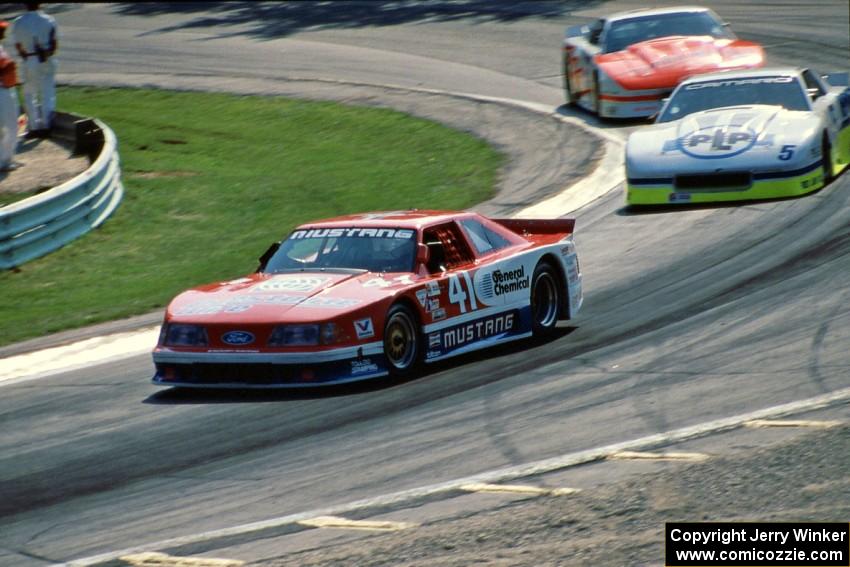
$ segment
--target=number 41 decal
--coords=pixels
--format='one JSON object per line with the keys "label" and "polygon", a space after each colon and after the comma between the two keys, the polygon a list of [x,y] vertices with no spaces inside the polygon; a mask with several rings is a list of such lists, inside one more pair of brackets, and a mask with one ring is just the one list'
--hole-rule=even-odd
{"label": "number 41 decal", "polygon": [[468,272],[462,272],[466,287],[469,293],[465,291],[458,275],[453,274],[449,276],[449,280],[448,293],[450,302],[459,304],[460,313],[466,313],[466,301],[468,296],[470,304],[470,310],[477,310],[478,308],[471,279]]}

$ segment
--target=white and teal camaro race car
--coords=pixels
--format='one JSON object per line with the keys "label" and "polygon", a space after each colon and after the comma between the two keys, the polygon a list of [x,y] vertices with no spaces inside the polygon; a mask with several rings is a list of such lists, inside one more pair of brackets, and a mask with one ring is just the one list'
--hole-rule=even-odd
{"label": "white and teal camaro race car", "polygon": [[626,202],[631,205],[648,205],[762,199],[803,195],[821,188],[850,163],[850,90],[845,73],[822,78],[810,69],[774,68],[697,75],[681,83],[662,107],[655,124],[631,134],[626,145]]}

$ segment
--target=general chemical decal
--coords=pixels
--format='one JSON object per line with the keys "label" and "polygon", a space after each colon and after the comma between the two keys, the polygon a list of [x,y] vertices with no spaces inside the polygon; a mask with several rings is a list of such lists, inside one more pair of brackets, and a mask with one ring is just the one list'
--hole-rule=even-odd
{"label": "general chemical decal", "polygon": [[487,305],[497,305],[515,302],[521,298],[529,296],[530,278],[531,267],[520,259],[499,264],[495,267],[485,268],[478,271],[474,277],[476,297],[483,303]]}

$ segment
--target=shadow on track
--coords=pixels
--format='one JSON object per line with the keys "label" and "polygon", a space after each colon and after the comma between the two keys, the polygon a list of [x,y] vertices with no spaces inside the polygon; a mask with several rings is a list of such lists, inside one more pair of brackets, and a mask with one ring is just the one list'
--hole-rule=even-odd
{"label": "shadow on track", "polygon": [[[543,339],[529,339],[508,343],[502,346],[485,349],[432,364],[423,365],[422,369],[413,376],[402,380],[386,378],[380,378],[335,386],[289,389],[242,389],[172,388],[160,390],[143,400],[144,404],[161,405],[177,405],[259,403],[297,401],[359,395],[394,388],[410,382],[425,380],[431,375],[488,359],[495,359],[549,344],[562,338],[575,331],[577,327],[568,326],[558,328],[552,335]],[[476,382],[473,386],[481,385]]]}
{"label": "shadow on track", "polygon": [[463,20],[478,23],[494,22],[503,23],[529,18],[558,18],[569,15],[577,9],[583,10],[599,4],[602,0],[566,0],[559,2],[546,1],[494,2],[490,0],[463,0],[451,2],[413,2],[394,0],[361,0],[341,2],[178,2],[123,2],[115,5],[115,12],[121,15],[154,16],[171,14],[198,15],[196,19],[178,23],[156,30],[164,32],[204,27],[219,27],[226,31],[230,26],[251,25],[252,29],[221,33],[218,37],[245,35],[262,39],[280,38],[304,30],[349,29],[374,26],[384,26],[428,22],[447,22]]}
{"label": "shadow on track", "polygon": [[827,185],[812,192],[802,195],[764,199],[705,203],[644,205],[627,205],[618,209],[615,214],[619,216],[639,216],[670,213],[677,211],[686,211],[722,209],[734,209],[757,205],[763,205],[806,198],[817,195],[829,185]]}

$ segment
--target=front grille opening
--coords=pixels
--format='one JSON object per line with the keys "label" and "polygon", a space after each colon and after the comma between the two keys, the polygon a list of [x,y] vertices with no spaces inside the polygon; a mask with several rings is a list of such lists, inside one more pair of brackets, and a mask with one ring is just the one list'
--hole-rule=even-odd
{"label": "front grille opening", "polygon": [[752,176],[750,172],[723,172],[721,173],[712,173],[681,175],[677,175],[674,180],[675,186],[678,191],[716,191],[745,190],[750,188],[752,184]]}
{"label": "front grille opening", "polygon": [[292,368],[279,365],[257,363],[245,364],[223,363],[198,363],[194,364],[172,364],[180,381],[189,383],[206,384],[211,385],[236,383],[252,385],[259,385],[291,382],[296,381]]}

